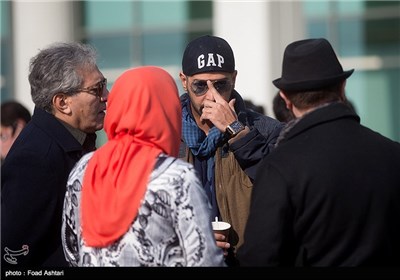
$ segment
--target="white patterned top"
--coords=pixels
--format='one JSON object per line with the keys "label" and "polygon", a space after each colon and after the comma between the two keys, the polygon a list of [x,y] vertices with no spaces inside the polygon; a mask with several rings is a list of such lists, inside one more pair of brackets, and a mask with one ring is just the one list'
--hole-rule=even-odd
{"label": "white patterned top", "polygon": [[80,223],[80,200],[83,177],[87,164],[93,153],[89,153],[83,157],[72,170],[68,180],[63,212],[62,229],[62,240],[64,252],[67,260],[71,266],[165,266],[169,267],[182,266],[226,266],[224,261],[223,252],[216,245],[211,225],[210,208],[206,195],[194,170],[193,166],[181,160],[164,155],[158,157],[156,166],[151,175],[144,198],[142,202],[137,216],[126,233],[110,246],[102,248],[95,248],[86,246],[82,237]]}

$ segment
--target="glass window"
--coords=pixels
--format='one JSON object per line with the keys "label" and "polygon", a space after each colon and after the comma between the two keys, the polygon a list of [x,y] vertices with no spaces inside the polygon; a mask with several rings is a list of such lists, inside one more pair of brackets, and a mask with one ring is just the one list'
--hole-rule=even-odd
{"label": "glass window", "polygon": [[364,55],[366,51],[365,50],[366,46],[364,42],[364,31],[365,27],[362,21],[358,19],[344,19],[336,23],[337,30],[338,44],[336,48],[335,48],[342,57],[347,57]]}
{"label": "glass window", "polygon": [[83,14],[82,40],[92,44],[98,49],[100,58],[99,66],[103,68],[126,68],[138,65],[152,65],[180,67],[181,59],[186,43],[195,36],[212,33],[212,1],[206,1],[90,1],[81,2]]}
{"label": "glass window", "polygon": [[325,18],[331,13],[329,1],[305,1],[303,5],[303,9],[305,14],[310,17],[325,17]]}
{"label": "glass window", "polygon": [[400,1],[325,1],[321,3],[313,1],[304,1],[303,8],[306,19],[307,37],[325,37],[331,42],[340,59],[346,59],[350,64],[346,65],[346,69],[355,68],[355,72],[347,82],[346,93],[349,98],[354,104],[361,118],[361,122],[366,126],[396,141],[400,141],[400,99],[399,95],[400,87]]}
{"label": "glass window", "polygon": [[168,33],[164,32],[160,33],[144,34],[143,37],[143,64],[148,65],[174,65],[181,61],[181,57],[183,53],[185,44],[185,35],[181,32],[170,32]]}
{"label": "glass window", "polygon": [[133,7],[133,2],[129,1],[83,1],[83,12],[84,16],[83,18],[84,26],[87,32],[102,32],[118,30],[123,30],[129,27],[134,26],[135,23],[139,21],[138,17],[139,13],[135,13]]}
{"label": "glass window", "polygon": [[[178,72],[181,68],[182,55],[187,42],[197,36],[207,34],[212,34],[212,1],[83,1],[79,3],[82,13],[81,40],[95,46],[99,54],[99,67],[109,80],[109,90],[117,74],[126,69],[140,65],[154,65],[166,68],[176,80],[178,88],[182,91],[178,77]],[[98,146],[105,142],[105,135],[103,131],[98,133]]]}
{"label": "glass window", "polygon": [[396,18],[369,19],[365,22],[365,26],[364,35],[366,47],[366,53],[376,55],[400,55],[400,19],[399,21],[400,13],[400,6],[398,12],[398,17]]}
{"label": "glass window", "polygon": [[12,73],[12,55],[11,20],[10,16],[11,14],[11,1],[0,1],[0,9],[1,17],[0,21],[1,39],[0,47],[1,51],[0,78],[0,88],[1,100],[2,102],[11,98],[12,98],[12,94],[13,88],[11,75]]}
{"label": "glass window", "polygon": [[307,24],[308,37],[313,38],[327,38],[328,36],[328,24],[326,23],[317,22],[313,21],[310,20]]}
{"label": "glass window", "polygon": [[188,3],[184,1],[144,1],[141,3],[142,25],[145,27],[154,27],[159,28],[167,26],[178,26],[186,21],[188,17],[187,7]]}
{"label": "glass window", "polygon": [[131,38],[125,34],[119,34],[113,35],[109,35],[95,36],[89,38],[84,41],[94,46],[95,46],[99,54],[98,64],[101,69],[106,68],[124,68],[129,66],[133,64],[133,60],[132,53],[133,49],[132,45]]}

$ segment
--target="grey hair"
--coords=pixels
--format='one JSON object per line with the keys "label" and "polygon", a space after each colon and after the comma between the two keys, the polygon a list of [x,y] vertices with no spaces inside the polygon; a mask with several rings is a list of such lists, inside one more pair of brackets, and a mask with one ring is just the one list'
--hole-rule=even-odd
{"label": "grey hair", "polygon": [[29,78],[32,100],[36,106],[50,113],[53,113],[52,98],[58,93],[74,94],[81,87],[84,81],[82,73],[86,71],[94,71],[97,67],[97,55],[96,51],[92,46],[80,43],[72,42],[74,43],[56,43],[51,45],[47,48],[40,51],[36,56],[31,59],[29,69],[30,71]]}

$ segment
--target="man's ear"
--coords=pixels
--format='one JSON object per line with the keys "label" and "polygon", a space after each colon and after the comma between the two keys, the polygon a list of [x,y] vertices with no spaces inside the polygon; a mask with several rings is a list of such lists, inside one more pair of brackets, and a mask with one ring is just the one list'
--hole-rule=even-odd
{"label": "man's ear", "polygon": [[292,111],[293,104],[287,97],[284,92],[280,91],[279,93],[282,99],[285,101],[286,107],[288,110]]}
{"label": "man's ear", "polygon": [[182,85],[183,88],[186,93],[188,91],[187,86],[187,79],[186,75],[183,74],[183,72],[180,72],[179,75]]}
{"label": "man's ear", "polygon": [[236,69],[232,74],[232,75],[233,88],[235,88],[236,79],[238,71]]}
{"label": "man's ear", "polygon": [[58,113],[70,115],[72,111],[70,105],[69,106],[70,98],[70,97],[64,94],[60,93],[54,96],[52,100],[54,113],[55,115]]}

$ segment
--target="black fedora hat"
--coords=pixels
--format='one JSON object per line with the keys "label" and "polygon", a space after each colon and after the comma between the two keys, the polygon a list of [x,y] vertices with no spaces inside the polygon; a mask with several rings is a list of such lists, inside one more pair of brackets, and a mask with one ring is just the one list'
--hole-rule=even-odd
{"label": "black fedora hat", "polygon": [[293,42],[286,47],[284,54],[282,68],[282,77],[273,81],[273,83],[278,89],[289,91],[300,91],[315,90],[329,86],[346,79],[354,72],[354,69],[344,71],[331,45],[326,39],[320,38],[316,39],[308,39]]}

